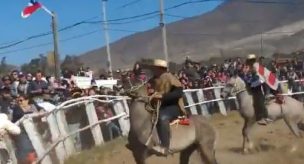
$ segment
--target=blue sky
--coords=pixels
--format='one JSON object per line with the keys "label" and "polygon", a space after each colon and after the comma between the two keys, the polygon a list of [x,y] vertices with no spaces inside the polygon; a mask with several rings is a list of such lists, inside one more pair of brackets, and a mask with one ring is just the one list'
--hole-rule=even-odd
{"label": "blue sky", "polygon": [[[0,5],[2,13],[0,16],[1,23],[0,30],[0,47],[10,43],[22,40],[30,36],[51,31],[51,17],[42,10],[38,11],[26,19],[21,18],[21,12],[30,0],[8,0]],[[62,59],[66,55],[76,55],[104,46],[104,37],[102,29],[102,24],[83,24],[71,29],[59,33],[59,51]],[[101,20],[102,16],[101,7],[101,0],[39,0],[51,10],[56,12],[58,16],[58,29],[83,20],[96,21]],[[0,57],[6,56],[8,62],[17,65],[27,62],[31,59],[52,50],[52,35],[31,40],[6,49],[0,49]],[[138,0],[108,0],[107,7],[109,20],[127,17],[146,13],[158,10],[159,6],[158,0],[140,0],[136,2]],[[166,11],[167,14],[172,15],[183,16],[179,17],[167,16],[165,18],[168,23],[180,20],[184,17],[189,17],[201,14],[212,10],[223,2],[214,0],[208,2],[188,4],[177,8]],[[158,26],[159,18],[156,16],[151,18],[144,20],[141,17],[135,20],[141,19],[140,21],[126,23],[131,20],[119,21],[115,23],[125,23],[125,24],[111,24],[109,29],[122,29],[132,31],[145,31]],[[135,32],[119,31],[110,31],[110,40],[113,42],[123,37],[133,34]],[[192,1],[190,0],[164,0],[165,7],[169,7],[186,2]],[[122,7],[122,6],[131,2],[130,6]]]}

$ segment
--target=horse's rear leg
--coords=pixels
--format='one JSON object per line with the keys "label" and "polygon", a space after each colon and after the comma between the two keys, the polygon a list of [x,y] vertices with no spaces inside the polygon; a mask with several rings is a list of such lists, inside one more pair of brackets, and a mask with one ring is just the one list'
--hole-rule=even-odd
{"label": "horse's rear leg", "polygon": [[299,138],[302,137],[301,132],[300,134],[300,130],[297,123],[294,121],[293,121],[289,118],[284,118],[285,123],[286,123],[289,128],[293,133],[295,136]]}
{"label": "horse's rear leg", "polygon": [[190,157],[193,152],[197,149],[197,145],[194,145],[194,144],[190,146],[184,150],[180,152],[180,164],[188,164],[189,162]]}
{"label": "horse's rear leg", "polygon": [[[297,138],[298,139],[303,137],[302,136],[302,135],[299,128],[297,123],[287,118],[284,118],[285,123],[286,123],[289,128]],[[290,151],[291,152],[295,152],[297,150],[298,144],[299,141],[297,140],[293,143],[292,142],[292,147]]]}
{"label": "horse's rear leg", "polygon": [[202,143],[199,147],[199,152],[203,163],[206,164],[217,164],[217,163],[215,155],[215,146],[214,144],[216,143],[212,142],[214,143],[207,143],[202,145]]}

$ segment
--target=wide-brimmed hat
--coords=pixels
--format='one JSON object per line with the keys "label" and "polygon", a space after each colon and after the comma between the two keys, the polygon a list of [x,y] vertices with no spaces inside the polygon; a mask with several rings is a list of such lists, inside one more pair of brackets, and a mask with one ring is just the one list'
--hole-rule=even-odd
{"label": "wide-brimmed hat", "polygon": [[166,68],[168,67],[168,65],[167,61],[160,59],[156,59],[152,60],[152,61],[150,65],[152,66]]}
{"label": "wide-brimmed hat", "polygon": [[247,57],[247,59],[250,59],[248,60],[252,59],[256,59],[256,55],[254,54],[249,54]]}

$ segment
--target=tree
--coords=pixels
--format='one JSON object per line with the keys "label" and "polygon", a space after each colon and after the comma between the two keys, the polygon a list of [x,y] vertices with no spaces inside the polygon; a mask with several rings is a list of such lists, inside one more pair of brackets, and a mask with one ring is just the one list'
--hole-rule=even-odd
{"label": "tree", "polygon": [[6,57],[2,57],[0,65],[0,74],[3,75],[8,73],[9,72],[7,63],[6,62]]}
{"label": "tree", "polygon": [[78,69],[84,65],[80,60],[79,57],[75,56],[67,55],[66,56],[64,60],[61,65],[61,70],[65,71],[67,70],[75,73],[76,71],[77,73]]}
{"label": "tree", "polygon": [[33,74],[39,70],[40,70],[44,73],[45,70],[42,70],[41,67],[41,59],[39,58],[36,58],[32,59],[29,63],[25,64],[24,63],[21,67],[21,70],[22,72],[31,73]]}

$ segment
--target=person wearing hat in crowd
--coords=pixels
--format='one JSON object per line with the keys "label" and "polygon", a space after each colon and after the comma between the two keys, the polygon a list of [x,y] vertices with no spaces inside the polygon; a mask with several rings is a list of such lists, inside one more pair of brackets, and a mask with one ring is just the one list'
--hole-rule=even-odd
{"label": "person wearing hat in crowd", "polygon": [[183,88],[181,82],[172,74],[167,71],[168,65],[166,61],[160,59],[156,59],[150,64],[148,64],[148,68],[153,72],[153,78],[149,80],[150,83],[155,92],[152,96],[152,100],[160,100],[161,104],[159,111],[159,118],[157,128],[161,144],[153,147],[153,149],[162,155],[167,156],[170,152],[169,148],[170,142],[170,122],[182,115],[186,115],[184,108],[184,104],[182,96],[183,96]]}
{"label": "person wearing hat in crowd", "polygon": [[19,85],[18,83],[16,90],[17,88],[17,95],[24,94],[24,95],[28,95],[28,91],[29,83],[27,80],[25,75],[21,72],[20,72],[18,77],[19,79]]}
{"label": "person wearing hat in crowd", "polygon": [[247,85],[250,89],[251,93],[253,97],[253,105],[255,110],[257,123],[260,125],[266,125],[270,122],[273,121],[268,118],[268,112],[265,105],[265,95],[263,91],[263,83],[260,78],[255,67],[254,66],[255,63],[258,62],[255,54],[249,54],[247,57],[246,61],[246,65],[247,65],[249,70],[248,71],[243,77],[243,78]]}

